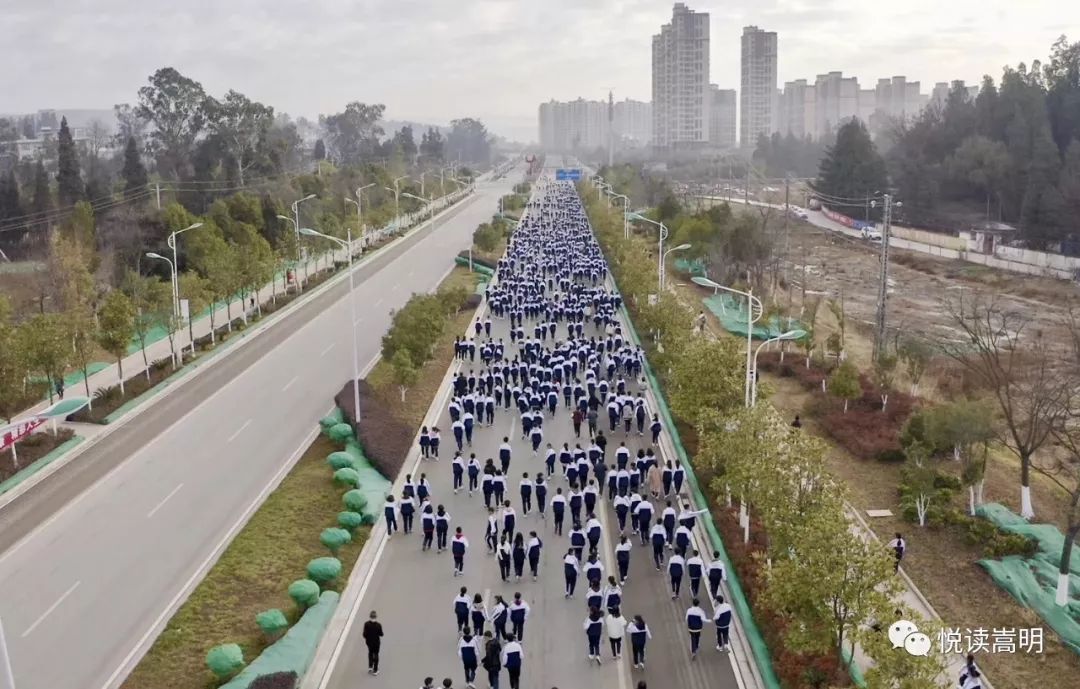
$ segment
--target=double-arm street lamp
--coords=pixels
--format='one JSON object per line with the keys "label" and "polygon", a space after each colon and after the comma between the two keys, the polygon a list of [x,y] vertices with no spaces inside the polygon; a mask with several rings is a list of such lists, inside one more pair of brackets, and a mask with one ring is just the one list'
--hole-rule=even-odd
{"label": "double-arm street lamp", "polygon": [[393,187],[385,187],[388,191],[392,191],[394,193],[395,201],[395,226],[394,230],[395,234],[401,231],[400,222],[400,194],[399,183],[400,181],[408,178],[408,175],[404,175],[393,180]]}
{"label": "double-arm street lamp", "polygon": [[185,232],[202,227],[204,223],[198,222],[180,230],[171,233],[167,240],[168,246],[172,249],[173,255],[171,263],[172,269],[171,271],[174,315],[179,319],[181,315],[178,285],[178,278],[177,269],[178,265],[176,237]]}
{"label": "double-arm street lamp", "polygon": [[646,222],[658,227],[659,231],[658,262],[659,291],[662,292],[664,288],[664,242],[669,233],[667,227],[662,222],[656,221],[638,213],[632,213],[628,216],[632,220]]}
{"label": "double-arm street lamp", "polygon": [[347,230],[347,241],[328,235],[324,234],[309,228],[301,228],[297,231],[304,236],[326,239],[343,246],[348,250],[349,256],[348,262],[350,303],[350,311],[349,328],[352,334],[353,399],[354,403],[354,423],[358,424],[360,416],[359,381],[358,348],[356,317],[356,300],[354,286],[352,245],[351,230]]}
{"label": "double-arm street lamp", "polygon": [[[152,259],[163,260],[169,264],[171,280],[174,286],[176,283],[176,267],[173,260],[163,255],[152,252],[147,252],[145,256]],[[179,315],[177,311],[175,287],[173,288],[173,323],[170,327],[170,332],[173,332],[172,327],[179,329]],[[174,367],[176,364],[176,354],[174,348],[172,354]],[[183,348],[181,345],[181,364],[182,362],[182,354]]]}
{"label": "double-arm street lamp", "polygon": [[807,331],[800,329],[794,329],[764,341],[755,350],[752,360],[752,374],[750,378],[751,391],[750,398],[750,407],[756,406],[757,390],[757,357],[760,352],[765,346],[774,342],[793,340],[798,340],[806,337]]}
{"label": "double-arm street lamp", "polygon": [[629,202],[630,200],[628,196],[623,194],[611,194],[612,198],[623,200],[623,221],[624,239],[629,239],[629,220],[628,216],[629,212]]}
{"label": "double-arm street lamp", "polygon": [[763,307],[761,301],[749,291],[746,292],[722,285],[704,277],[695,277],[691,280],[696,284],[712,288],[717,291],[723,291],[741,296],[747,299],[747,338],[746,361],[746,376],[744,396],[745,407],[751,407],[751,382],[753,365],[752,358],[752,341],[754,324],[763,316]]}
{"label": "double-arm street lamp", "polygon": [[429,199],[407,192],[402,192],[402,196],[408,197],[421,202],[428,206],[429,214],[429,226],[432,230],[434,227],[434,197]]}

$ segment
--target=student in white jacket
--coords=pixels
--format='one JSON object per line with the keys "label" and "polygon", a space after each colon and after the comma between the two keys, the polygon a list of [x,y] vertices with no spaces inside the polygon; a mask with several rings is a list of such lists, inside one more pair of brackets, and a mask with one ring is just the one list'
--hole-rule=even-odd
{"label": "student in white jacket", "polygon": [[615,607],[608,611],[605,617],[605,628],[609,641],[612,653],[615,659],[621,659],[622,644],[628,622],[622,615],[618,607]]}

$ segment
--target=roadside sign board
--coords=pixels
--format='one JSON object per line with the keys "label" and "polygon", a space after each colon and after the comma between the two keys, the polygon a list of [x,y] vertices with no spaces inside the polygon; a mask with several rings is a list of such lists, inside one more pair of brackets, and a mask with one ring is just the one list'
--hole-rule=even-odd
{"label": "roadside sign board", "polygon": [[580,181],[582,173],[580,168],[558,168],[556,171],[556,180],[576,181]]}
{"label": "roadside sign board", "polygon": [[6,450],[29,435],[35,430],[52,419],[63,418],[78,411],[87,405],[91,400],[86,397],[73,397],[59,401],[48,408],[36,414],[7,425],[0,427],[0,452]]}

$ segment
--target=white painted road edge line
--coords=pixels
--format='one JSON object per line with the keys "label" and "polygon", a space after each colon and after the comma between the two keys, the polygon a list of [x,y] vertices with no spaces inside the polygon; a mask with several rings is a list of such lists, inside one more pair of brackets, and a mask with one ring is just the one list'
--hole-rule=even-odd
{"label": "white painted road edge line", "polygon": [[[328,353],[335,347],[335,343],[332,343],[324,349],[321,353],[320,356],[324,356]],[[354,325],[359,322],[357,321],[358,322],[354,322]]]}
{"label": "white painted road edge line", "polygon": [[173,614],[178,609],[217,560],[228,545],[247,522],[250,517],[266,498],[279,484],[300,458],[319,432],[319,427],[316,425],[271,480],[231,526],[209,555],[192,574],[179,591],[155,620],[104,684],[102,689],[114,689],[123,681]]}
{"label": "white painted road edge line", "polygon": [[153,517],[165,503],[169,500],[182,488],[184,484],[180,483],[153,508],[147,515],[148,519]]}
{"label": "white painted road edge line", "polygon": [[227,439],[227,443],[230,443],[234,440],[251,424],[252,420],[250,418]]}
{"label": "white painted road edge line", "polygon": [[298,376],[294,376],[282,389],[283,392],[287,391],[298,379]]}
{"label": "white painted road edge line", "polygon": [[22,633],[21,638],[25,638],[29,635],[54,611],[62,604],[64,600],[74,592],[79,586],[82,581],[77,581],[64,593],[34,622]]}

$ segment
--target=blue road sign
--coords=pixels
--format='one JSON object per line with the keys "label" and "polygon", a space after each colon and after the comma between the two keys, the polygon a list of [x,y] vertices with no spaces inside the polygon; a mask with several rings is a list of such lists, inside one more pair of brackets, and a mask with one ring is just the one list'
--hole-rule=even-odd
{"label": "blue road sign", "polygon": [[580,181],[582,172],[581,169],[575,168],[560,168],[556,170],[556,180]]}

